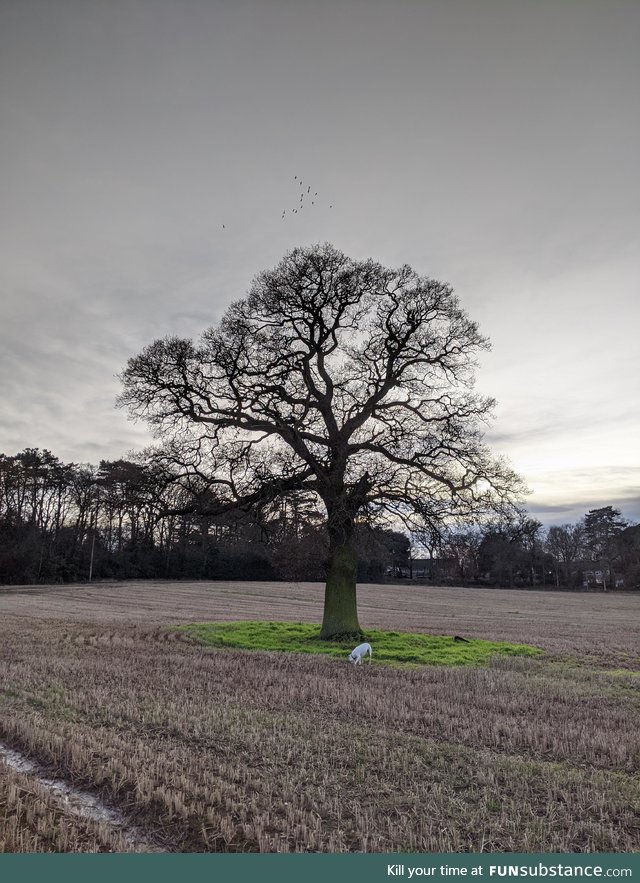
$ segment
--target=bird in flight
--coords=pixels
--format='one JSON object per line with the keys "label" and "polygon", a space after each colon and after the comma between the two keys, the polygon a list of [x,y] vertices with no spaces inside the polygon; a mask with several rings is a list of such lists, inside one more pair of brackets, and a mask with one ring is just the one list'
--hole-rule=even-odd
{"label": "bird in flight", "polygon": [[[291,214],[298,214],[302,212],[302,208],[309,205],[309,204],[304,201],[305,196],[311,196],[311,185],[307,185],[307,189],[305,194],[304,187],[304,180],[296,174],[293,177],[298,183],[301,188],[300,198],[296,208],[290,207],[289,212]],[[315,206],[316,204],[319,193],[318,191],[314,191],[311,201],[311,206]],[[284,219],[287,210],[283,210],[281,219]],[[333,209],[333,204],[330,204],[328,208]]]}

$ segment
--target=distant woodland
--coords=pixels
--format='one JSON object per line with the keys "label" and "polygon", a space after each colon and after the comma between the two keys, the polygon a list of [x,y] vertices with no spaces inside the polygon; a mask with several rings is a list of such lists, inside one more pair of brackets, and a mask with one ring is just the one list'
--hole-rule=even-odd
{"label": "distant woodland", "polygon": [[[216,517],[180,511],[181,487],[168,487],[143,460],[100,461],[99,466],[63,462],[47,450],[28,448],[14,456],[0,455],[0,584],[61,583],[103,579],[324,580],[327,554],[325,515],[311,494],[291,493],[280,498],[266,513],[232,512]],[[609,506],[589,511],[579,522],[543,528],[540,522],[523,513],[518,519],[445,527],[419,539],[363,519],[357,524],[358,576],[359,582],[404,581],[578,590],[636,590],[640,588],[640,525],[629,525],[615,508]]]}

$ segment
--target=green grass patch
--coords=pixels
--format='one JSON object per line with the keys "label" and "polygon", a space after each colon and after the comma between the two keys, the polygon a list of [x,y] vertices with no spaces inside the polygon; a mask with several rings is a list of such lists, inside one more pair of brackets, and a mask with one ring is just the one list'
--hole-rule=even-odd
{"label": "green grass patch", "polygon": [[640,677],[640,671],[636,670],[628,669],[605,669],[601,670],[601,674],[623,677],[637,678]]}
{"label": "green grass patch", "polygon": [[[497,655],[537,656],[543,653],[541,649],[528,645],[472,639],[460,642],[449,636],[409,633],[368,629],[365,638],[372,646],[374,663],[398,666],[444,665],[451,666],[487,664],[491,658]],[[353,648],[353,642],[320,640],[318,627],[310,624],[286,622],[241,621],[218,623],[194,623],[176,627],[201,643],[211,647],[269,651],[324,654],[344,659]]]}

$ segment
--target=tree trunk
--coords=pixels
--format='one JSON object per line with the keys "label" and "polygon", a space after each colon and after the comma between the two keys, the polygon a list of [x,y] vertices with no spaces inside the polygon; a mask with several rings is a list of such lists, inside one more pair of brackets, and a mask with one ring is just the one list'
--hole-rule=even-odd
{"label": "tree trunk", "polygon": [[352,515],[346,512],[341,505],[327,506],[328,510],[329,551],[323,620],[320,637],[324,639],[333,639],[347,636],[357,638],[363,635],[358,621],[356,594],[357,554],[355,542],[354,520]]}
{"label": "tree trunk", "polygon": [[567,558],[565,561],[565,575],[566,583],[568,590],[573,588],[572,584],[571,575],[571,563]]}

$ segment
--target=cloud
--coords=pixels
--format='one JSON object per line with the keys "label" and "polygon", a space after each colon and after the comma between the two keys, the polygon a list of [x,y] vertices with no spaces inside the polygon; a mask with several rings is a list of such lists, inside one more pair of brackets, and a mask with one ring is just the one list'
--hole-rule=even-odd
{"label": "cloud", "polygon": [[[48,4],[28,0],[3,6],[0,33],[0,69],[7,120],[0,171],[0,451],[45,445],[64,458],[116,457],[148,440],[146,430],[112,407],[119,386],[115,376],[141,347],[170,333],[195,338],[248,289],[252,278],[295,245],[327,240],[357,257],[373,257],[393,267],[408,261],[420,272],[449,280],[494,346],[478,373],[478,390],[498,399],[495,423],[486,437],[493,448],[508,455],[534,489],[531,506],[562,505],[631,492],[640,441],[637,401],[638,351],[638,151],[640,147],[635,90],[639,69],[635,42],[640,6],[513,4],[506,16],[501,3],[383,4],[190,4],[188,13],[172,4]],[[294,173],[310,181],[325,201],[311,212],[281,219],[295,192]]]}
{"label": "cloud", "polygon": [[542,522],[545,527],[570,523],[575,523],[585,516],[590,510],[611,506],[621,512],[622,517],[632,523],[640,523],[640,497],[637,493],[633,496],[626,496],[622,498],[606,497],[601,499],[581,500],[575,501],[569,504],[559,504],[553,505],[541,503],[529,503],[526,508],[529,514]]}

